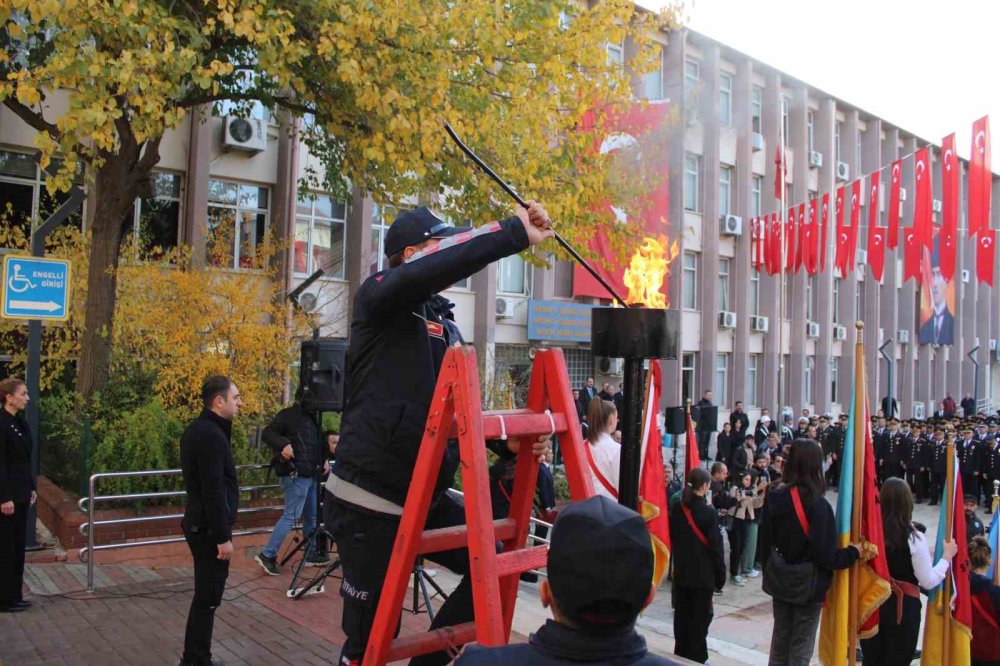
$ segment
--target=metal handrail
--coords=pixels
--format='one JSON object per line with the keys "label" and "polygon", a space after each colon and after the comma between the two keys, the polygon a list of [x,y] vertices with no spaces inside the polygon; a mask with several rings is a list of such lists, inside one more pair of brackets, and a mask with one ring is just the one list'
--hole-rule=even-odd
{"label": "metal handrail", "polygon": [[[117,549],[182,542],[186,539],[181,536],[96,545],[95,540],[96,526],[134,524],[163,520],[183,518],[183,514],[167,514],[103,520],[95,520],[96,505],[100,502],[151,499],[186,496],[186,491],[163,491],[147,493],[126,493],[118,495],[96,496],[97,480],[108,478],[143,478],[157,476],[175,476],[182,473],[182,469],[169,469],[167,470],[147,470],[127,472],[104,472],[92,474],[88,482],[88,496],[80,498],[77,503],[80,510],[87,512],[87,521],[79,526],[80,534],[87,534],[87,546],[79,550],[79,556],[87,562],[87,591],[94,592],[95,562],[95,551]],[[283,504],[270,506],[238,508],[237,514],[257,513],[283,509]],[[279,485],[262,485],[240,486],[239,493],[270,489],[278,489]],[[242,536],[272,532],[273,528],[258,528],[234,532],[232,536]],[[269,468],[269,464],[237,465],[237,471]]]}

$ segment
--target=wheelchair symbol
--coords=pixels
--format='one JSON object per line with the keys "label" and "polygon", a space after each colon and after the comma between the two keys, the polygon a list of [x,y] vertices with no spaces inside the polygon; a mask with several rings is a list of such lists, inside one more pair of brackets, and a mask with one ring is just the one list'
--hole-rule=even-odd
{"label": "wheelchair symbol", "polygon": [[28,279],[28,278],[20,274],[21,265],[15,263],[13,266],[13,274],[8,281],[8,288],[15,293],[22,293],[37,286]]}

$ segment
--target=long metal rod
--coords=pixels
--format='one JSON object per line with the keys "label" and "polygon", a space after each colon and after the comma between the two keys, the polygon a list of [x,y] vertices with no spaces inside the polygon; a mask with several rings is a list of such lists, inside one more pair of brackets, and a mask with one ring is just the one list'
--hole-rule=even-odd
{"label": "long metal rod", "polygon": [[621,427],[622,435],[618,491],[619,503],[634,510],[638,510],[638,505],[641,447],[642,419],[644,410],[643,399],[644,394],[643,367],[644,360],[640,358],[625,358],[624,363],[624,401]]}
{"label": "long metal rod", "polygon": [[777,166],[778,172],[775,177],[780,180],[779,239],[780,246],[779,289],[778,354],[777,364],[778,368],[778,404],[777,415],[779,434],[784,421],[784,375],[785,371],[784,362],[784,325],[786,310],[786,270],[788,249],[786,245],[786,224],[790,224],[792,220],[785,220],[786,211],[786,187],[785,132],[784,119],[785,102],[784,97],[780,95],[779,128],[779,144],[780,158]]}
{"label": "long metal rod", "polygon": [[895,361],[894,357],[886,353],[885,348],[893,343],[893,338],[889,337],[878,349],[879,353],[885,360],[887,364],[887,381],[888,385],[887,396],[887,403],[888,413],[884,414],[886,419],[890,419],[896,417],[896,410],[893,406],[894,394],[894,369]]}
{"label": "long metal rod", "polygon": [[[516,202],[521,206],[526,208],[527,204],[517,192],[477,156],[458,136],[448,122],[444,126],[448,134],[463,152],[483,171],[489,176]],[[610,295],[624,307],[628,307],[627,302],[597,271],[594,267],[581,256],[558,232],[554,232],[556,241],[607,290]]]}
{"label": "long metal rod", "polygon": [[[967,357],[974,366],[974,384],[973,399],[976,405],[976,410],[978,411],[979,373],[980,365],[975,355],[979,348],[978,344],[968,351]],[[964,418],[970,418],[971,415],[965,414]]]}

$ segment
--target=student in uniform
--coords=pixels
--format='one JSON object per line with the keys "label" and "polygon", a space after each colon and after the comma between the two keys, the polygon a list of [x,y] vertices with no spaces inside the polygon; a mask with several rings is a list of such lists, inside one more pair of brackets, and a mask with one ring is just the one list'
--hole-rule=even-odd
{"label": "student in uniform", "polygon": [[873,638],[861,640],[865,666],[907,666],[914,659],[921,618],[920,588],[930,589],[940,584],[949,569],[951,559],[957,551],[957,546],[952,540],[944,543],[942,560],[932,564],[929,548],[924,536],[912,523],[913,496],[905,482],[898,478],[888,478],[883,484],[880,497],[887,560],[889,565],[892,594],[880,608],[878,633]]}

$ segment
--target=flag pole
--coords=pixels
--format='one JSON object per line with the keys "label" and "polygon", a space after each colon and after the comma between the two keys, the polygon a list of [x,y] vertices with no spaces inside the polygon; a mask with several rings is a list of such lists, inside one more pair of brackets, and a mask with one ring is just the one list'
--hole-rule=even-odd
{"label": "flag pole", "polygon": [[779,93],[780,104],[779,119],[779,146],[780,156],[776,178],[780,179],[779,241],[780,245],[779,288],[778,354],[778,408],[777,412],[779,434],[783,423],[784,361],[784,336],[783,332],[785,316],[785,278],[787,259],[786,234],[785,226],[789,221],[782,219],[787,214],[786,205],[786,167],[784,115],[785,109],[785,98]]}
{"label": "flag pole", "polygon": [[[953,531],[955,492],[955,452],[953,439],[949,439],[947,445],[946,476],[945,519],[946,520],[945,535],[946,540],[954,540]],[[942,666],[949,666],[950,662],[951,616],[951,595],[952,589],[953,567],[950,565],[942,583],[941,604],[940,608],[943,618]]]}
{"label": "flag pole", "polygon": [[[863,335],[864,322],[856,321],[857,332],[855,356],[855,383],[853,411],[854,415],[853,446],[853,495],[851,519],[851,543],[859,543],[861,539],[861,516],[865,435],[865,429],[869,427],[866,417],[865,375],[864,370]],[[848,663],[852,666],[856,664],[858,635],[860,564],[860,558],[851,567],[849,575]]]}

